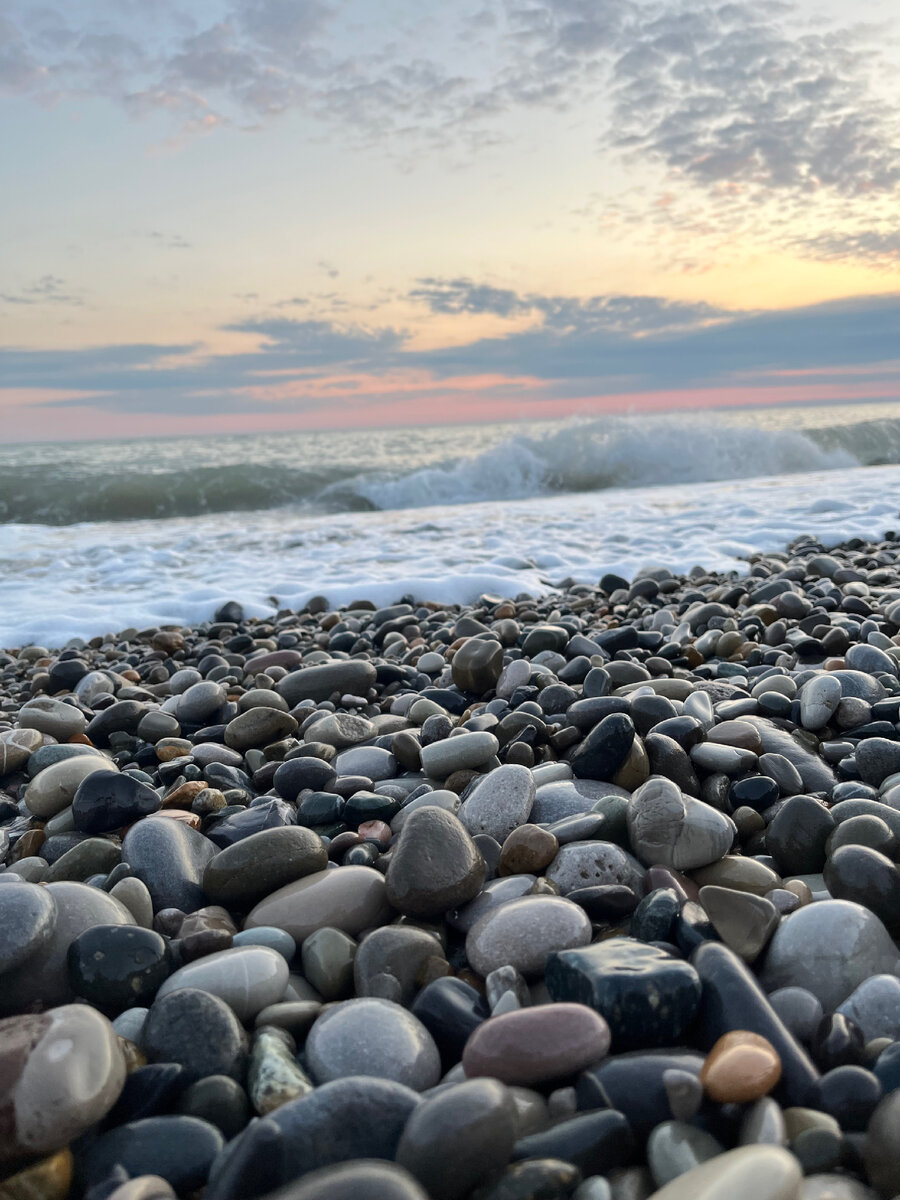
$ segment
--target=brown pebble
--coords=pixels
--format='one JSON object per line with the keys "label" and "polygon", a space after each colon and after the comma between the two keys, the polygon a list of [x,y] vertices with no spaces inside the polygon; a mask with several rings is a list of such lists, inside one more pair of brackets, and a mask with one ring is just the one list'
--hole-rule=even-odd
{"label": "brown pebble", "polygon": [[559,844],[557,838],[551,833],[534,824],[523,824],[512,830],[504,841],[496,871],[499,876],[507,876],[519,874],[537,874],[552,862],[558,852]]}
{"label": "brown pebble", "polygon": [[718,1103],[750,1103],[768,1094],[780,1079],[782,1068],[781,1061],[775,1049],[767,1039],[750,1031],[736,1030],[723,1035],[710,1050],[700,1073],[700,1080],[707,1094]]}
{"label": "brown pebble", "polygon": [[467,1077],[490,1076],[509,1084],[533,1085],[572,1075],[605,1057],[610,1045],[610,1032],[605,1020],[591,1008],[581,1004],[561,1002],[523,1008],[490,1018],[475,1029],[469,1038],[463,1051],[462,1062]]}
{"label": "brown pebble", "polygon": [[208,788],[208,784],[203,780],[189,780],[181,784],[163,798],[162,805],[164,809],[175,808],[187,808],[199,794]]}
{"label": "brown pebble", "polygon": [[143,819],[155,819],[166,818],[178,820],[199,831],[202,822],[200,817],[196,814],[185,810],[173,808],[162,809],[154,813]]}
{"label": "brown pebble", "polygon": [[0,1182],[0,1200],[65,1200],[71,1188],[73,1172],[73,1158],[71,1152],[67,1147],[50,1156],[30,1165]]}
{"label": "brown pebble", "polygon": [[383,849],[390,845],[392,832],[388,824],[379,820],[373,820],[362,823],[358,828],[358,833],[363,839],[374,843]]}

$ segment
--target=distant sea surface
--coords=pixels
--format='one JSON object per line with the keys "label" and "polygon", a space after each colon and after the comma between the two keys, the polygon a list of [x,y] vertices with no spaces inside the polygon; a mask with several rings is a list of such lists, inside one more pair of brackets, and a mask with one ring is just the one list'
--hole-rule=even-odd
{"label": "distant sea surface", "polygon": [[0,646],[11,647],[35,641],[50,647],[120,629],[209,618],[222,600],[239,599],[249,614],[261,616],[323,592],[334,605],[362,597],[389,604],[404,595],[447,602],[473,600],[480,594],[540,594],[565,578],[594,583],[608,569],[630,576],[642,565],[746,569],[738,558],[754,550],[777,550],[798,533],[814,533],[827,544],[852,536],[877,536],[900,524],[900,403],[571,419],[567,421],[9,446],[0,451]]}

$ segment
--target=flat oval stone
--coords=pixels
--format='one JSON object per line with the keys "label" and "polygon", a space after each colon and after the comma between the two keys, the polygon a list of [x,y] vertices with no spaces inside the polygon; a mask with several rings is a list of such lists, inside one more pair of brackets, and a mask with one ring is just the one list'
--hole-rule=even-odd
{"label": "flat oval stone", "polygon": [[0,887],[0,975],[21,966],[30,956],[42,948],[51,938],[56,920],[56,903],[51,893],[45,888],[23,881]]}
{"label": "flat oval stone", "polygon": [[264,746],[296,733],[298,726],[296,719],[289,714],[278,709],[266,706],[252,708],[240,714],[228,723],[225,732],[225,743],[228,747],[243,752],[251,748]]}
{"label": "flat oval stone", "polygon": [[66,759],[47,767],[32,779],[25,791],[25,804],[36,817],[47,820],[71,805],[80,783],[91,774],[101,772],[118,772],[114,763],[99,754],[89,754]]}
{"label": "flat oval stone", "polygon": [[289,966],[282,955],[265,946],[240,946],[207,955],[180,968],[163,983],[157,994],[157,998],[162,998],[181,988],[199,989],[219,998],[229,1005],[243,1024],[251,1021],[261,1009],[278,1002],[284,994],[289,975]]}
{"label": "flat oval stone", "polygon": [[525,823],[531,812],[536,792],[532,772],[523,766],[508,764],[494,769],[476,781],[459,810],[459,818],[471,835],[487,834],[502,844],[511,831]]}
{"label": "flat oval stone", "polygon": [[212,902],[245,911],[267,896],[293,882],[325,869],[327,865],[327,853],[320,837],[311,830],[300,826],[283,826],[253,834],[220,851],[206,865],[202,881],[203,890]]}
{"label": "flat oval stone", "polygon": [[587,947],[552,953],[548,959],[545,977],[550,996],[557,1001],[572,1001],[588,1005],[602,1015],[609,1025],[616,1050],[675,1045],[697,1012],[701,994],[701,985],[697,973],[691,965],[655,947],[626,938],[616,937]]}
{"label": "flat oval stone", "polygon": [[477,1027],[466,1043],[462,1060],[466,1076],[489,1076],[510,1084],[534,1085],[575,1074],[603,1058],[609,1049],[610,1031],[606,1021],[592,1009],[581,1004],[555,1003],[514,1010],[492,1018]]}
{"label": "flat oval stone", "polygon": [[201,883],[206,866],[216,853],[216,846],[200,833],[179,821],[165,820],[160,816],[152,816],[135,824],[125,836],[122,847],[122,856],[131,866],[135,876],[145,884],[153,901],[154,911],[164,908],[177,908],[184,912],[192,912],[206,904],[207,898]]}
{"label": "flat oval stone", "polygon": [[[397,1162],[411,1172],[427,1189],[433,1200],[463,1200],[488,1174],[505,1166],[509,1161],[516,1138],[516,1111],[514,1101],[508,1089],[494,1079],[478,1079],[456,1084],[425,1099],[411,1114],[397,1148]],[[453,1163],[452,1170],[447,1170],[447,1163]]]}
{"label": "flat oval stone", "polygon": [[96,772],[83,779],[75,793],[72,803],[73,822],[76,829],[89,834],[100,834],[120,829],[158,810],[161,805],[161,800],[153,788],[128,774],[105,772]]}
{"label": "flat oval stone", "polygon": [[317,1083],[324,1083],[347,1076],[370,1075],[399,1083],[419,1092],[436,1085],[441,1073],[440,1057],[434,1041],[425,1026],[403,1007],[390,1001],[374,998],[364,998],[340,1002],[326,1009],[313,1025],[306,1042],[306,1056],[309,1068]]}
{"label": "flat oval stone", "polygon": [[245,928],[272,926],[284,930],[293,937],[299,947],[312,932],[329,925],[353,936],[364,930],[384,924],[390,916],[384,877],[371,867],[349,866],[319,871],[279,889],[257,904],[246,918]]}
{"label": "flat oval stone", "polygon": [[0,1012],[12,1013],[64,1004],[74,1000],[67,967],[67,954],[69,946],[79,935],[97,925],[134,925],[133,917],[120,903],[99,889],[77,882],[64,881],[45,885],[42,889],[51,896],[56,908],[56,917],[50,938],[19,966],[5,973],[0,990]]}
{"label": "flat oval stone", "polygon": [[771,1043],[761,1035],[743,1030],[734,1030],[720,1037],[709,1053],[702,1069],[700,1079],[708,1095],[719,1104],[743,1104],[753,1102],[768,1094],[779,1081],[782,1069],[780,1058]]}
{"label": "flat oval stone", "polygon": [[65,742],[76,735],[84,733],[87,723],[85,715],[73,705],[47,697],[37,697],[26,702],[19,711],[17,720],[20,727],[34,729],[52,736],[61,742]]}
{"label": "flat oval stone", "polygon": [[393,850],[386,877],[387,899],[394,908],[407,915],[417,917],[436,916],[460,905],[478,895],[484,880],[486,868],[482,856],[471,837],[457,817],[442,808],[429,806],[415,809],[406,819],[397,844]]}
{"label": "flat oval stone", "polygon": [[466,954],[472,967],[483,977],[500,966],[510,965],[526,976],[542,975],[549,953],[588,945],[592,936],[591,921],[580,906],[558,896],[528,896],[506,903],[484,915],[469,932],[466,941]]}
{"label": "flat oval stone", "polygon": [[827,900],[804,906],[783,918],[770,942],[761,976],[763,987],[769,992],[789,986],[800,986],[813,993],[821,1002],[826,1012],[831,1012],[849,996],[861,983],[872,975],[893,974],[899,957],[897,948],[877,916],[859,904],[842,900]]}
{"label": "flat oval stone", "polygon": [[496,755],[499,749],[499,743],[495,735],[486,731],[474,731],[443,739],[421,748],[422,767],[426,774],[435,779],[445,779],[457,770],[474,770],[483,765]]}
{"label": "flat oval stone", "polygon": [[17,1016],[0,1021],[0,1076],[3,1080],[3,1095],[0,1104],[0,1124],[5,1132],[0,1142],[0,1163],[6,1165],[60,1149],[105,1116],[120,1094],[126,1077],[125,1061],[114,1030],[107,1019],[87,1005],[72,1004],[38,1015]]}
{"label": "flat oval stone", "polygon": [[336,692],[365,696],[376,680],[376,669],[370,661],[356,659],[339,660],[291,671],[278,682],[277,690],[292,708],[302,700],[309,699],[316,701],[327,700]]}

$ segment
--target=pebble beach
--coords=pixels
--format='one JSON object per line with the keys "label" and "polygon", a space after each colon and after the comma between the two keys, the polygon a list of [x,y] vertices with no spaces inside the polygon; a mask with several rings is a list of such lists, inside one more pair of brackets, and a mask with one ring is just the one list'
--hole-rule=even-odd
{"label": "pebble beach", "polygon": [[808,533],[722,564],[644,568],[480,593],[461,604],[400,592],[388,597],[316,595],[260,614],[226,599],[204,620],[157,622],[58,644],[7,644],[0,666],[0,1190],[2,1200],[346,1200],[890,1200],[900,1189],[900,536],[886,526],[836,543]]}

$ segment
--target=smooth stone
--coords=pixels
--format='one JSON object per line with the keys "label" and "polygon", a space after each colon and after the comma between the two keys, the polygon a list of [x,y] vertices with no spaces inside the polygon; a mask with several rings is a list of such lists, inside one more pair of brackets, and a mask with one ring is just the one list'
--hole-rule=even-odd
{"label": "smooth stone", "polygon": [[41,732],[35,729],[17,728],[0,733],[0,777],[23,768],[42,745],[43,739]]}
{"label": "smooth stone", "polygon": [[545,872],[545,877],[559,888],[560,893],[564,895],[581,888],[608,885],[623,885],[630,888],[640,896],[643,891],[643,869],[632,856],[615,844],[604,841],[572,842],[561,847],[557,855]]}
{"label": "smooth stone", "polygon": [[723,1152],[723,1147],[709,1132],[674,1119],[656,1126],[647,1142],[647,1160],[656,1185],[661,1187]]}
{"label": "smooth stone", "polygon": [[768,998],[776,1014],[795,1038],[806,1045],[810,1044],[824,1014],[823,1007],[819,999],[806,989],[801,987],[786,987],[772,992]]}
{"label": "smooth stone", "polygon": [[819,1074],[806,1052],[780,1019],[763,991],[756,977],[735,953],[721,943],[709,941],[701,944],[692,954],[692,962],[702,983],[703,994],[697,1027],[699,1044],[711,1047],[725,1034],[737,1030],[759,1034],[772,1045],[781,1062],[782,1074],[776,1095],[793,1105],[804,1104],[817,1092]]}
{"label": "smooth stone", "polygon": [[152,816],[139,822],[128,831],[122,845],[122,856],[131,866],[135,876],[145,884],[153,902],[154,910],[172,907],[189,913],[204,906],[208,900],[201,884],[205,868],[216,853],[216,846],[201,833],[178,821],[165,820],[157,816]]}
{"label": "smooth stone", "polygon": [[[393,1160],[405,1124],[421,1098],[412,1090],[394,1082],[358,1075],[324,1084],[302,1098],[286,1103],[262,1120],[252,1123],[227,1149],[216,1165],[203,1200],[245,1200],[249,1196],[267,1193],[285,1183],[293,1182],[326,1165],[369,1158]],[[357,1181],[354,1198],[366,1194]]]}
{"label": "smooth stone", "polygon": [[345,713],[329,713],[304,729],[304,741],[318,741],[339,749],[343,749],[365,741],[375,736],[375,727],[371,721],[363,717]]}
{"label": "smooth stone", "polygon": [[171,953],[165,940],[160,934],[148,929],[123,925],[99,925],[80,934],[69,946],[67,958],[70,981],[74,992],[102,1009],[120,1010],[150,1002],[170,973],[172,964]]}
{"label": "smooth stone", "polygon": [[429,969],[438,966],[450,973],[440,942],[428,932],[408,926],[388,925],[368,933],[358,948],[352,961],[352,978],[357,996],[377,996],[385,975],[396,981],[400,984],[399,1003],[408,1006]]}
{"label": "smooth stone", "polygon": [[28,701],[20,708],[17,718],[19,726],[24,729],[34,729],[54,737],[60,742],[65,742],[76,735],[83,734],[87,726],[87,719],[80,709],[70,704],[47,697],[37,697]]}
{"label": "smooth stone", "polygon": [[863,906],[844,900],[827,900],[804,906],[783,918],[770,942],[761,975],[762,986],[769,992],[794,985],[806,988],[818,998],[827,1012],[833,1011],[865,980],[874,975],[893,974],[900,954],[879,918]]}
{"label": "smooth stone", "polygon": [[554,1003],[533,1006],[504,1013],[479,1025],[471,1035],[464,1049],[462,1063],[467,1077],[490,1076],[506,1083],[530,1086],[573,1075],[605,1057],[610,1045],[610,1030],[605,1020],[588,1006],[576,1003]]}
{"label": "smooth stone", "polygon": [[251,1116],[247,1094],[237,1081],[227,1076],[213,1075],[197,1081],[191,1085],[178,1097],[177,1110],[179,1114],[201,1119],[215,1126],[227,1140],[235,1136],[245,1128]]}
{"label": "smooth stone", "polygon": [[510,833],[528,820],[535,799],[536,789],[531,771],[523,766],[508,764],[494,769],[477,781],[467,795],[459,811],[459,818],[470,834],[487,834],[502,844]]}
{"label": "smooth stone", "polygon": [[635,728],[631,719],[626,713],[611,713],[594,726],[570,756],[569,761],[575,777],[610,782],[626,761],[635,739]]}
{"label": "smooth stone", "polygon": [[657,948],[627,938],[615,937],[585,948],[555,952],[548,957],[545,976],[548,990],[554,1001],[572,1001],[590,1006],[602,1015],[609,1025],[616,1050],[674,1045],[695,1015],[700,1002],[701,985],[694,967]]}
{"label": "smooth stone", "polygon": [[453,682],[461,691],[481,695],[496,686],[503,668],[503,648],[498,641],[470,637],[455,653],[451,667]]}
{"label": "smooth stone", "polygon": [[769,866],[764,863],[748,857],[735,855],[726,855],[719,862],[693,872],[693,879],[698,886],[716,886],[763,896],[782,885],[781,877]]}
{"label": "smooth stone", "polygon": [[326,1009],[312,1027],[306,1041],[306,1059],[313,1077],[318,1084],[353,1075],[369,1075],[402,1084],[419,1093],[435,1085],[440,1077],[441,1069],[439,1052],[429,1032],[419,1020],[398,1004],[378,998],[364,998],[340,1002]]}
{"label": "smooth stone", "polygon": [[716,1102],[722,1104],[747,1104],[758,1100],[769,1093],[779,1081],[781,1074],[781,1061],[775,1049],[769,1041],[760,1035],[744,1030],[733,1030],[719,1038],[710,1051],[701,1072],[700,1080],[707,1094]]}
{"label": "smooth stone", "polygon": [[271,927],[261,927],[254,929],[242,930],[233,936],[232,943],[233,947],[252,946],[264,946],[278,953],[288,964],[292,961],[297,951],[296,943],[285,931]]}
{"label": "smooth stone", "polygon": [[815,732],[823,728],[829,723],[842,698],[841,682],[826,673],[812,677],[800,690],[800,720],[804,728]]}
{"label": "smooth stone", "polygon": [[796,1200],[802,1177],[802,1170],[796,1158],[785,1148],[766,1145],[753,1145],[727,1151],[681,1175],[651,1195],[650,1200]]}
{"label": "smooth stone", "polygon": [[300,947],[306,937],[323,927],[330,926],[354,936],[364,930],[384,924],[390,916],[384,878],[377,870],[363,866],[349,866],[315,872],[272,893],[254,907],[245,920],[245,928],[271,926],[287,931]]}
{"label": "smooth stone", "polygon": [[249,1023],[262,1008],[275,1003],[282,997],[288,982],[289,970],[287,963],[281,954],[265,946],[238,946],[207,955],[180,968],[163,983],[156,996],[160,999],[181,988],[201,990],[219,998],[229,1005],[242,1023]]}
{"label": "smooth stone", "polygon": [[209,680],[199,680],[180,692],[175,712],[179,721],[192,725],[204,725],[217,715],[227,701],[227,692],[219,683]]}
{"label": "smooth stone", "polygon": [[[765,754],[781,754],[795,767],[801,778],[803,788],[810,792],[821,792],[830,793],[836,782],[833,771],[820,757],[804,747],[787,731],[779,728],[764,718],[749,716],[743,719],[756,727],[759,732]],[[840,677],[842,672],[831,672],[836,677]]]}
{"label": "smooth stone", "polygon": [[700,889],[700,902],[722,940],[746,962],[753,963],[765,947],[779,923],[780,917],[775,905],[767,899],[752,894],[714,886],[705,886]]}
{"label": "smooth stone", "polygon": [[887,1037],[894,1041],[900,1040],[900,980],[894,974],[879,974],[864,980],[836,1010],[858,1026],[867,1042],[878,1038]]}
{"label": "smooth stone", "polygon": [[470,964],[480,975],[485,976],[501,966],[510,965],[527,977],[543,974],[548,956],[551,952],[589,945],[592,935],[591,922],[582,908],[559,896],[527,896],[508,902],[482,916],[469,932],[466,939],[466,955]]}
{"label": "smooth stone", "polygon": [[98,754],[89,754],[66,759],[44,769],[30,781],[25,792],[25,803],[30,812],[40,819],[47,820],[70,806],[81,782],[91,774],[103,772],[116,772],[117,768],[110,760]]}
{"label": "smooth stone", "polygon": [[445,1070],[459,1061],[464,1047],[473,1031],[490,1016],[490,1010],[484,997],[469,984],[457,977],[449,976],[431,981],[420,991],[411,1004],[411,1011],[430,1032],[439,1050]]}
{"label": "smooth stone", "polygon": [[71,881],[82,882],[95,875],[105,875],[118,865],[122,857],[120,847],[113,842],[103,838],[96,837],[83,839],[77,843],[53,862],[46,876],[47,882]]}
{"label": "smooth stone", "polygon": [[633,851],[647,866],[660,865],[681,871],[702,868],[720,860],[731,848],[736,836],[736,828],[729,817],[706,804],[682,793],[676,784],[662,777],[652,777],[633,793],[627,812],[628,827]]}
{"label": "smooth stone", "polygon": [[37,1006],[44,1010],[74,1000],[67,967],[67,954],[69,946],[79,935],[97,925],[133,925],[134,921],[130,913],[119,903],[101,890],[78,882],[63,881],[49,884],[42,888],[52,897],[56,907],[56,918],[50,938],[18,967],[5,972],[0,990],[0,1011],[7,1013],[27,1011]]}
{"label": "smooth stone", "polygon": [[663,1082],[673,1118],[677,1121],[688,1121],[698,1113],[703,1100],[703,1089],[697,1076],[691,1072],[672,1068],[663,1072]]}
{"label": "smooth stone", "polygon": [[292,708],[303,700],[326,701],[335,693],[365,696],[376,681],[376,670],[372,663],[365,660],[335,660],[325,664],[306,667],[291,671],[280,680],[276,686],[279,693]]}
{"label": "smooth stone", "polygon": [[251,748],[264,746],[296,733],[298,724],[295,718],[279,709],[266,706],[252,708],[236,716],[225,727],[225,745],[242,753]]}
{"label": "smooth stone", "polygon": [[826,844],[835,827],[834,817],[819,801],[809,796],[797,795],[787,799],[780,808],[766,830],[766,850],[773,858],[781,875],[810,874],[821,871],[826,859]]}
{"label": "smooth stone", "polygon": [[153,788],[127,774],[104,772],[98,772],[89,775],[80,783],[72,801],[72,810],[75,828],[89,834],[100,834],[120,829],[158,810],[161,805],[161,800]]}
{"label": "smooth stone", "polygon": [[153,916],[153,908],[152,899],[146,885],[134,877],[128,877],[120,880],[109,890],[109,895],[125,907],[132,916],[137,925],[147,929],[152,928]]}
{"label": "smooth stone", "polygon": [[213,1162],[226,1143],[220,1131],[208,1122],[189,1116],[157,1116],[124,1124],[101,1135],[85,1152],[83,1167],[88,1183],[99,1183],[108,1176],[113,1167],[121,1165],[130,1176],[138,1177],[152,1173],[165,1179],[177,1193],[183,1194],[202,1187],[206,1181]]}
{"label": "smooth stone", "polygon": [[642,1050],[613,1055],[583,1072],[576,1083],[576,1096],[579,1110],[610,1107],[623,1112],[638,1139],[645,1139],[654,1127],[672,1116],[665,1081],[667,1073],[674,1070],[693,1075],[699,1088],[699,1074],[704,1061],[703,1055],[683,1048],[662,1051]]}
{"label": "smooth stone", "polygon": [[422,1183],[433,1200],[463,1200],[489,1174],[506,1166],[511,1156],[517,1129],[515,1104],[509,1090],[494,1079],[474,1079],[451,1086],[426,1098],[411,1114],[397,1148],[397,1161]]}
{"label": "smooth stone", "polygon": [[634,1153],[634,1140],[628,1122],[622,1113],[614,1111],[598,1111],[578,1115],[553,1125],[549,1128],[520,1138],[516,1143],[513,1153],[515,1159],[550,1159],[568,1163],[580,1169],[584,1175],[606,1173],[631,1161]]}
{"label": "smooth stone", "polygon": [[694,767],[710,773],[717,772],[733,777],[754,769],[759,762],[756,752],[738,747],[706,741],[693,746],[688,753]]}
{"label": "smooth stone", "polygon": [[37,1155],[45,1155],[61,1149],[105,1116],[120,1094],[126,1077],[126,1064],[115,1033],[107,1018],[85,1005],[71,1003],[38,1015],[17,1016],[0,1021],[0,1076],[3,1082],[0,1116],[3,1137],[0,1141],[0,1164],[8,1166]]}
{"label": "smooth stone", "polygon": [[894,1091],[887,1095],[879,1104],[869,1122],[863,1148],[863,1159],[870,1184],[884,1197],[893,1197],[900,1191],[900,1154],[897,1149],[900,1144],[900,1091]]}
{"label": "smooth stone", "polygon": [[900,935],[900,873],[890,858],[874,849],[860,845],[843,845],[834,850],[826,864],[823,875],[828,891],[835,899],[856,902],[873,912],[883,923],[886,929],[894,936]]}
{"label": "smooth stone", "polygon": [[428,1200],[426,1193],[403,1167],[374,1159],[363,1159],[314,1171],[270,1196],[267,1200],[358,1200],[362,1195],[368,1200]]}
{"label": "smooth stone", "polygon": [[392,779],[399,773],[396,759],[390,751],[376,746],[358,746],[343,751],[334,760],[332,765],[339,776],[361,776],[376,782]]}
{"label": "smooth stone", "polygon": [[324,927],[317,930],[304,940],[302,950],[303,974],[311,986],[327,1001],[344,999],[352,994],[354,981],[354,963],[358,948],[357,942],[347,934],[336,928]]}
{"label": "smooth stone", "polygon": [[533,823],[548,824],[573,816],[580,816],[592,811],[597,802],[611,796],[626,800],[630,799],[630,792],[611,783],[587,779],[567,779],[563,778],[537,784],[535,799],[530,818]]}
{"label": "smooth stone", "polygon": [[476,731],[449,737],[422,747],[421,753],[422,767],[426,774],[435,779],[447,779],[454,771],[465,770],[474,770],[482,766],[494,757],[499,749],[499,743],[495,735],[486,731]]}
{"label": "smooth stone", "polygon": [[141,1044],[143,1030],[149,1010],[148,1008],[136,1006],[125,1010],[116,1017],[112,1023],[117,1035],[124,1038],[138,1046]]}
{"label": "smooth stone", "polygon": [[[497,866],[497,874],[502,877],[518,873],[540,873],[552,862],[559,850],[560,842],[554,834],[536,825],[524,824],[513,830],[504,840]],[[603,823],[600,819],[590,824],[590,833],[597,832]]]}
{"label": "smooth stone", "polygon": [[275,789],[281,797],[291,803],[295,803],[301,791],[308,789],[315,791],[329,790],[335,782],[336,774],[332,764],[318,757],[300,756],[283,761],[276,769],[272,782]]}
{"label": "smooth stone", "polygon": [[741,1121],[739,1135],[739,1144],[744,1145],[761,1144],[786,1145],[787,1136],[783,1112],[775,1100],[768,1096],[764,1096],[748,1107]]}
{"label": "smooth stone", "polygon": [[52,894],[45,888],[22,881],[0,888],[0,975],[19,967],[50,941],[57,917],[57,906]]}
{"label": "smooth stone", "polygon": [[205,866],[202,882],[203,890],[212,902],[245,911],[251,908],[265,897],[291,883],[325,869],[327,865],[327,853],[320,837],[311,830],[300,826],[283,826],[253,834],[218,852]]}
{"label": "smooth stone", "polygon": [[141,1046],[150,1062],[175,1062],[183,1067],[187,1082],[211,1075],[226,1075],[240,1080],[243,1076],[246,1058],[246,1035],[233,1010],[222,999],[197,989],[181,988],[156,999],[150,1009],[141,1036]]}
{"label": "smooth stone", "polygon": [[857,746],[855,752],[856,766],[862,781],[877,787],[890,775],[900,770],[900,743],[879,737],[863,739]]}
{"label": "smooth stone", "polygon": [[391,906],[406,915],[416,917],[436,916],[467,902],[478,894],[484,881],[486,869],[484,859],[460,820],[450,812],[438,807],[423,807],[410,813],[392,853],[386,876],[386,897]]}

